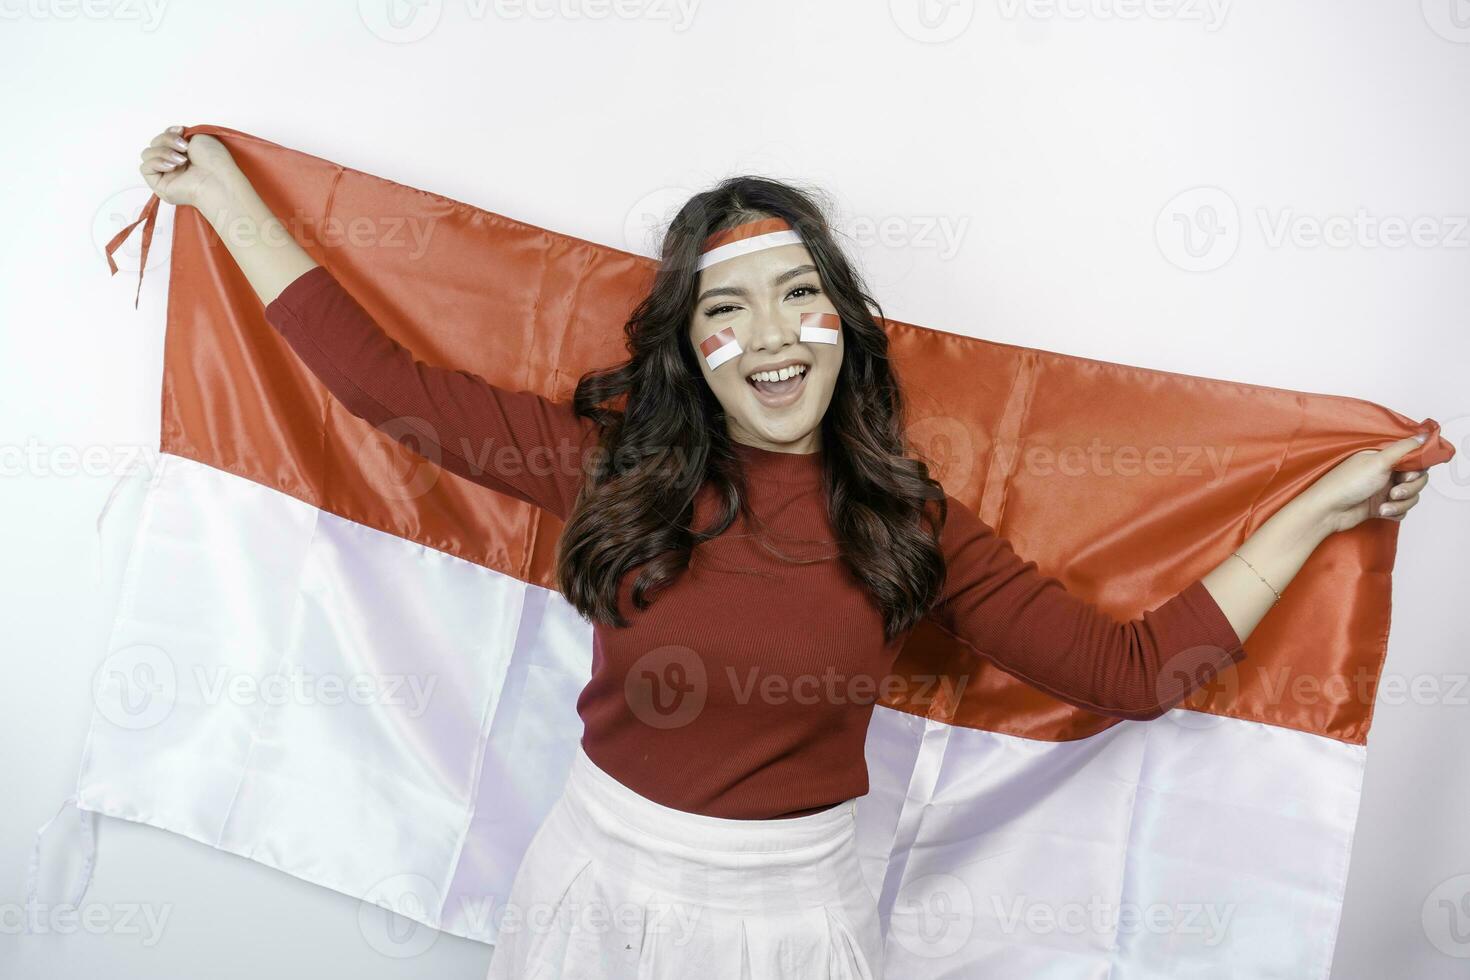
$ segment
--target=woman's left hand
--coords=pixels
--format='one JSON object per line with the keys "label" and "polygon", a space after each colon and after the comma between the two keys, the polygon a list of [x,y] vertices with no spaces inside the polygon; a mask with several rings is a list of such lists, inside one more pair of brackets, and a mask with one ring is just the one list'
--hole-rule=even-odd
{"label": "woman's left hand", "polygon": [[1330,531],[1348,530],[1372,516],[1400,522],[1406,513],[1418,503],[1420,492],[1428,481],[1427,470],[1394,471],[1392,467],[1401,458],[1423,444],[1412,436],[1391,443],[1377,450],[1362,450],[1347,458],[1317,480],[1307,491],[1322,510],[1322,517]]}

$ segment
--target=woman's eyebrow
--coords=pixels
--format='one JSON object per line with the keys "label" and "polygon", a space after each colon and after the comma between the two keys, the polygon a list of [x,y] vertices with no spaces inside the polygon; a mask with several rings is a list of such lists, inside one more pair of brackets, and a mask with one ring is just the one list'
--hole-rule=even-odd
{"label": "woman's eyebrow", "polygon": [[[697,304],[710,297],[720,295],[731,295],[743,297],[748,295],[748,291],[744,287],[728,286],[726,287],[717,287],[707,290],[696,299]],[[816,272],[815,264],[805,264],[788,270],[774,277],[770,285],[778,286],[790,279],[809,272]]]}

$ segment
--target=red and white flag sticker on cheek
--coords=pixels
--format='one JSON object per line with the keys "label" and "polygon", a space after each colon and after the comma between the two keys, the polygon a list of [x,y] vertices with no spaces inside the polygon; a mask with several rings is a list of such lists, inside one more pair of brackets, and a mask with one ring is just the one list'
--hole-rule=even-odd
{"label": "red and white flag sticker on cheek", "polygon": [[800,322],[800,341],[836,345],[838,341],[840,325],[840,317],[833,313],[808,312],[801,315]]}
{"label": "red and white flag sticker on cheek", "polygon": [[731,359],[741,354],[743,350],[731,327],[724,327],[700,343],[699,348],[711,372]]}

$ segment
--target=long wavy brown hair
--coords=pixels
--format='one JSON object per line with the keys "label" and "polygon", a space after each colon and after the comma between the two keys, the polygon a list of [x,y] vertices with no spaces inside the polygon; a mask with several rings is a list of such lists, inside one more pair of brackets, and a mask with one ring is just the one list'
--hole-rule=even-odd
{"label": "long wavy brown hair", "polygon": [[[618,606],[619,584],[630,569],[646,564],[632,584],[631,601],[640,611],[689,564],[693,545],[723,533],[741,511],[751,518],[740,466],[727,432],[725,412],[701,374],[688,333],[696,297],[698,252],[707,235],[759,218],[781,216],[798,231],[818,271],[823,288],[840,316],[846,347],[833,394],[821,423],[828,511],[842,560],[883,609],[886,641],[915,626],[939,595],[946,571],[937,533],[946,516],[944,492],[923,461],[907,456],[903,394],[888,357],[888,336],[876,321],[883,313],[835,241],[821,193],[765,177],[737,175],[690,199],[672,220],[662,243],[660,264],[649,293],[634,309],[624,327],[629,358],[615,367],[583,375],[574,391],[574,410],[601,425],[599,463],[589,468],[556,549],[557,586],[586,619],[626,627]],[[693,528],[695,494],[707,480],[723,503],[710,527]],[[626,395],[621,411],[608,407]]]}

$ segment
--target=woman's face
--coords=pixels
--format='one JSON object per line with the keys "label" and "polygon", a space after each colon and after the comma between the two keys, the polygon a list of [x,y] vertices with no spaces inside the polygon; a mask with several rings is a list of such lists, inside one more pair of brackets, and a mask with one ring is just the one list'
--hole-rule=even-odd
{"label": "woman's face", "polygon": [[[689,335],[706,381],[725,411],[729,436],[734,441],[770,450],[807,453],[822,449],[820,423],[831,400],[843,354],[842,330],[837,329],[836,344],[800,340],[803,313],[837,313],[826,294],[807,249],[799,243],[762,250],[716,263],[700,272]],[[711,369],[700,345],[728,327],[742,351]],[[804,367],[804,372],[774,386],[776,391],[766,392],[752,382],[751,375],[790,364]]]}

